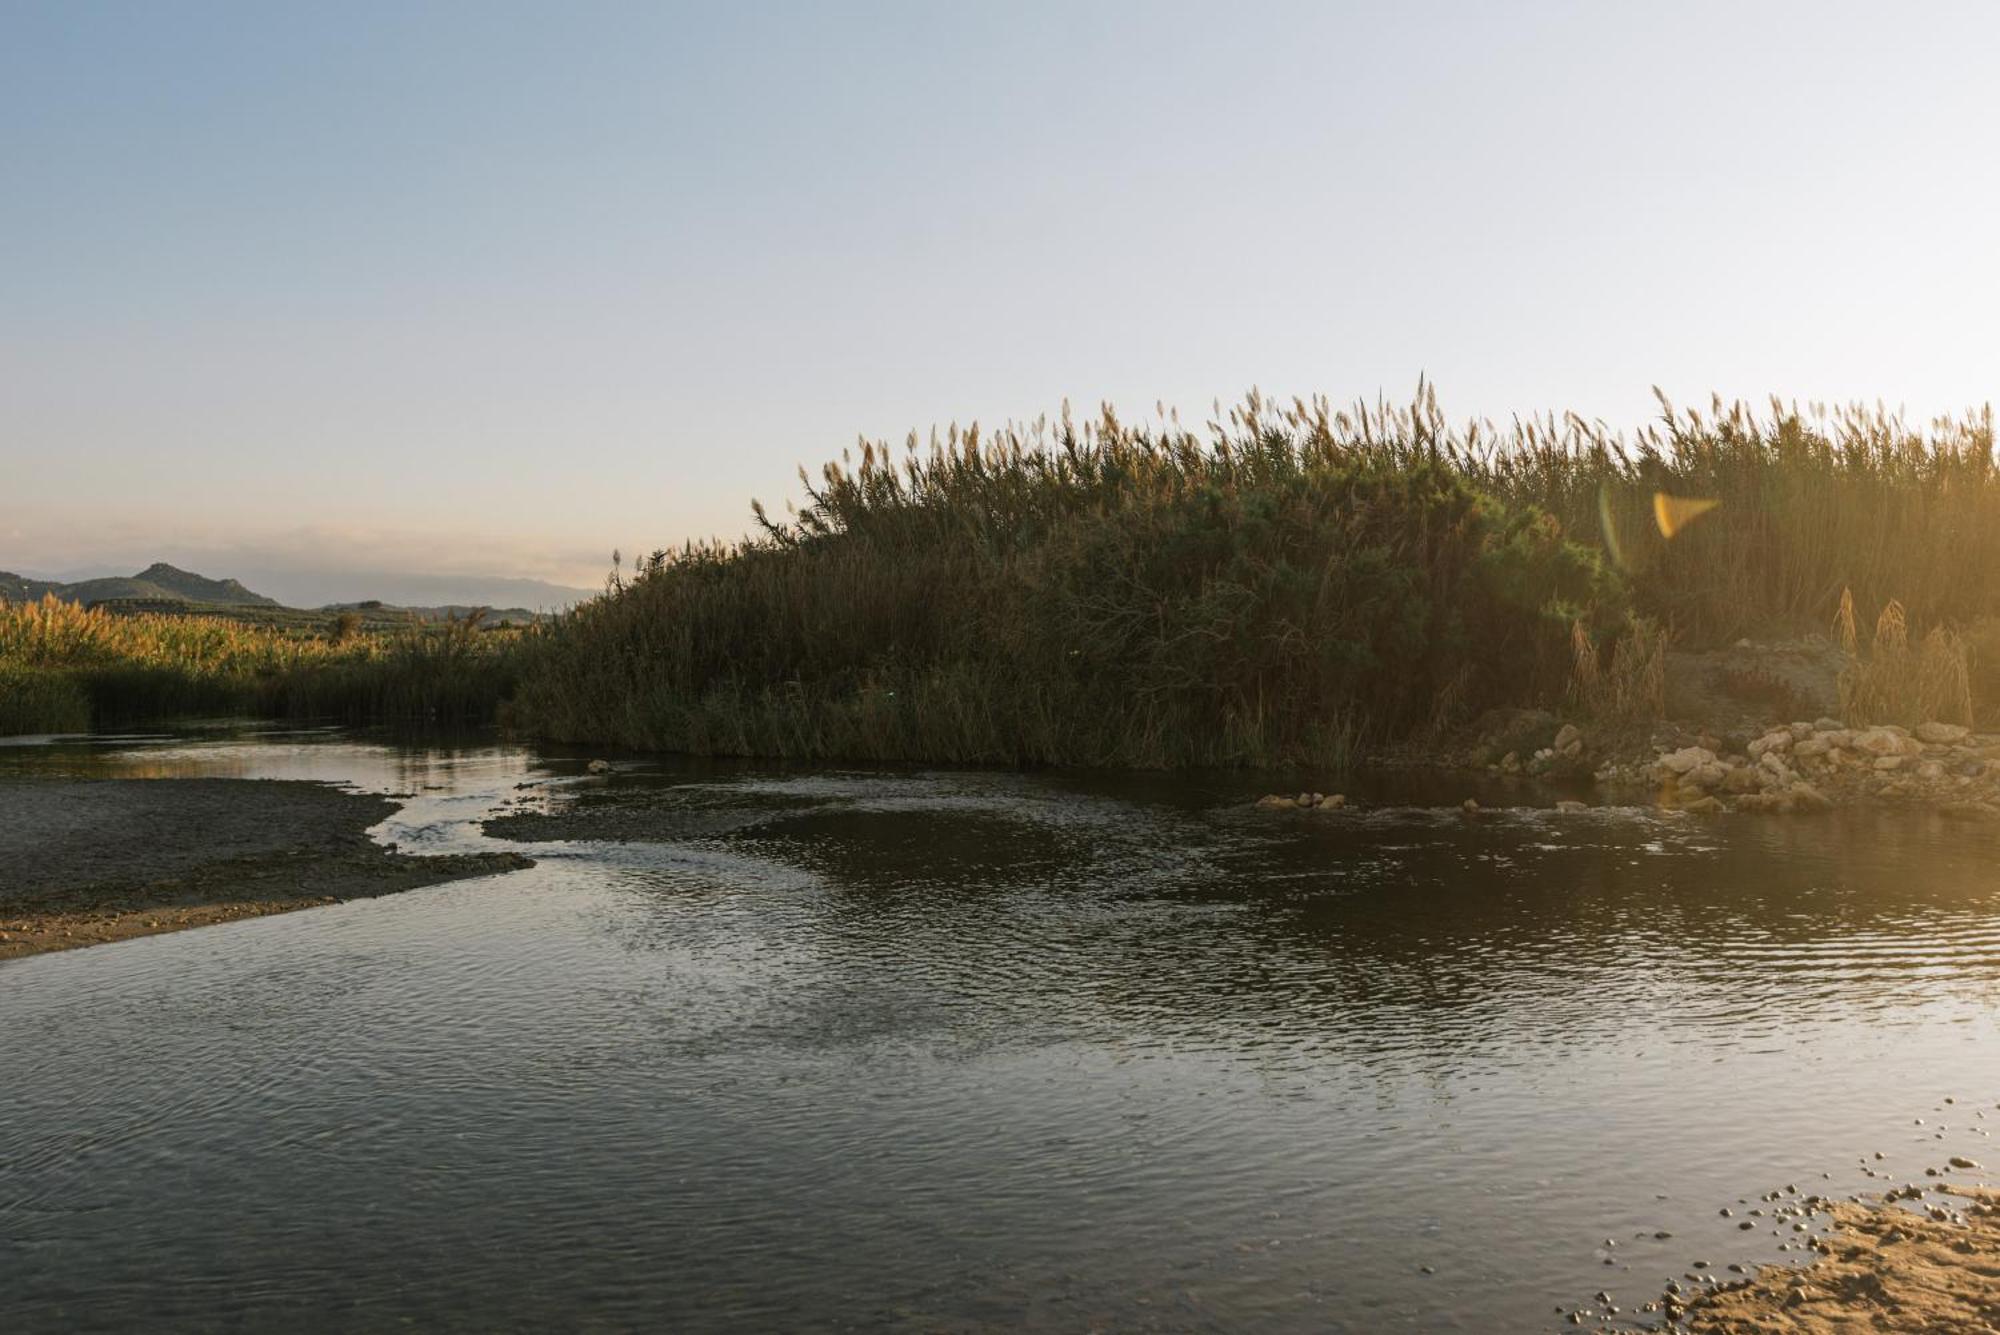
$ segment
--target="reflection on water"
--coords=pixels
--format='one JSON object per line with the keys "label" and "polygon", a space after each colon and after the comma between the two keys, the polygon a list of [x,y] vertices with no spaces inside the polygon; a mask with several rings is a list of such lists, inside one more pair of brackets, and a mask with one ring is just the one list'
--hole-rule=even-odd
{"label": "reflection on water", "polygon": [[313,777],[412,796],[378,834],[415,849],[471,847],[483,815],[585,806],[624,841],[535,844],[531,872],[0,966],[0,1270],[20,1329],[292,1324],[526,1329],[561,1326],[1474,1330],[1550,1328],[1554,1306],[1607,1286],[1632,1305],[1694,1259],[1776,1259],[1715,1214],[1717,1205],[1788,1180],[1858,1190],[1865,1153],[1905,1178],[1952,1151],[1980,1157],[2000,1079],[1994,1028],[2000,921],[1991,836],[1902,816],[1706,824],[1636,812],[1460,814],[1405,804],[1342,818],[1253,816],[1235,780],[638,765],[592,780],[577,761],[484,742],[394,746],[345,734],[219,734],[7,751],[7,770]]}

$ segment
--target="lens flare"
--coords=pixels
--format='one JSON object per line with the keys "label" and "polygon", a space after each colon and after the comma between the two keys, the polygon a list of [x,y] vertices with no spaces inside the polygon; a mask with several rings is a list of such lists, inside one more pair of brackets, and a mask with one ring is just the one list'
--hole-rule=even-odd
{"label": "lens flare", "polygon": [[1655,492],[1653,499],[1654,516],[1661,534],[1670,540],[1690,523],[1719,505],[1720,501],[1715,499],[1675,497],[1663,492]]}

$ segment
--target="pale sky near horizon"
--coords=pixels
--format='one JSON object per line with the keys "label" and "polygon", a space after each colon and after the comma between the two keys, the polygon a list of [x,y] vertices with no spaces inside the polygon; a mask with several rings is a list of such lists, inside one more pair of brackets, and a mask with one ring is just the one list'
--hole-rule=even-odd
{"label": "pale sky near horizon", "polygon": [[1987,315],[2000,279],[1995,227],[2000,6],[1981,4],[1240,3],[778,4],[0,3],[0,570],[134,569],[158,557],[252,583],[285,570],[368,597],[392,569],[597,583],[610,553],[745,531],[749,500],[796,497],[795,471],[868,436],[1113,402],[1136,414],[1163,400],[1197,419],[1254,384],[1271,393],[1404,397],[1426,373],[1452,417],[1570,408],[1628,426],[1653,416],[1652,384],[1689,403],[1724,395],[1883,400],[1923,417],[1988,402],[1996,379]]}

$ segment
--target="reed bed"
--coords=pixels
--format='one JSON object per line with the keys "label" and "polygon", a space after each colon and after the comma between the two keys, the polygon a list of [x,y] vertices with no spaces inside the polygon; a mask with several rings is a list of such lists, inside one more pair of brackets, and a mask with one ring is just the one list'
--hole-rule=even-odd
{"label": "reed bed", "polygon": [[1881,409],[1663,405],[1661,420],[1629,436],[1575,415],[1451,426],[1426,386],[1412,403],[1335,409],[1325,399],[1274,404],[1256,395],[1195,431],[1164,412],[1152,423],[1045,421],[992,434],[956,429],[900,452],[867,441],[804,483],[805,505],[779,520],[752,504],[760,532],[745,542],[660,552],[524,646],[521,681],[508,715],[523,729],[554,738],[647,749],[794,757],[1140,766],[1338,764],[1360,743],[1448,726],[1490,705],[1561,702],[1627,716],[1658,710],[1667,647],[1828,631],[1845,590],[1873,607],[1895,600],[1920,634],[2000,613],[2000,504],[1990,412],[1913,428]]}
{"label": "reed bed", "polygon": [[512,685],[514,632],[481,631],[475,619],[384,634],[361,634],[343,626],[324,633],[238,622],[224,616],[124,615],[50,599],[35,603],[0,603],[0,732],[73,731],[91,725],[208,714],[245,713],[291,718],[324,717],[347,720],[472,721],[491,718]]}

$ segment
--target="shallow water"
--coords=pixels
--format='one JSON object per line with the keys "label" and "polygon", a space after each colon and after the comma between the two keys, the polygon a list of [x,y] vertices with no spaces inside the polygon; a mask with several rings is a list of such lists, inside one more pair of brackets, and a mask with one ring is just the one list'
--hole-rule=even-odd
{"label": "shallow water", "polygon": [[596,780],[573,758],[481,741],[402,745],[336,732],[220,730],[0,748],[8,772],[322,778],[409,797],[377,836],[418,852],[488,847],[478,823],[499,810],[643,803],[672,842],[519,844],[541,863],[527,872],[0,965],[0,1308],[7,1329],[564,1327],[1539,1330],[1602,1287],[1629,1310],[1692,1263],[1782,1259],[1775,1236],[1740,1232],[1717,1208],[1777,1185],[1840,1194],[1872,1186],[1861,1159],[1906,1181],[1951,1153],[1993,1157],[1983,1132],[2000,1122],[2000,840],[1908,816],[1702,822],[1642,812],[1383,810],[1341,819],[1249,814],[1237,778],[774,769],[637,762]]}

